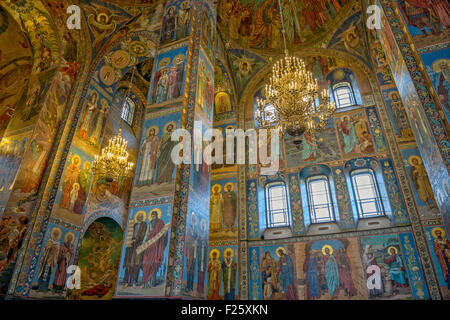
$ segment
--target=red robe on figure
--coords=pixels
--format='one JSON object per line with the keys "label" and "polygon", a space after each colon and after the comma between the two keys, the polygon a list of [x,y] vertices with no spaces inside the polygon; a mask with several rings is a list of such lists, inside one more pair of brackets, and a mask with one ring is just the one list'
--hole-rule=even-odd
{"label": "red robe on figure", "polygon": [[[143,255],[143,268],[142,266],[143,273],[143,277],[142,279],[143,283],[146,283],[152,279],[155,273],[157,273],[163,262],[164,255],[164,251],[168,241],[168,236],[167,231],[156,241],[144,250]],[[150,232],[148,236],[147,241],[154,238],[164,227],[164,222],[160,219],[158,217],[154,227]]]}

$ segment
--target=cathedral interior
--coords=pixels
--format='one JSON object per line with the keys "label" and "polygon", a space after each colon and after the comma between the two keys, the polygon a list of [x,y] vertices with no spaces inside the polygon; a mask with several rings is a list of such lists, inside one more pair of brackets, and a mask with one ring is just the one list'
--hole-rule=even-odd
{"label": "cathedral interior", "polygon": [[[444,0],[25,0],[1,0],[0,13],[0,299],[97,300],[126,299],[287,300],[450,300],[450,126],[450,4]],[[297,78],[313,84],[325,95],[312,101],[326,102],[331,111],[320,130],[280,130],[279,138],[262,139],[265,128],[281,128],[281,104],[269,103],[272,98],[289,105],[279,92],[266,89],[277,69],[273,66],[288,55],[299,61]],[[173,152],[179,143],[172,138],[179,128],[190,134],[178,151],[184,160],[186,141],[201,145],[190,162],[173,162]],[[244,143],[228,147],[229,133],[245,131]],[[231,161],[193,161],[209,148],[215,160],[231,156]],[[249,161],[256,149],[270,155],[271,163]],[[245,150],[243,162],[235,160]],[[306,116],[292,111],[290,117]],[[289,89],[296,97],[301,90]]]}

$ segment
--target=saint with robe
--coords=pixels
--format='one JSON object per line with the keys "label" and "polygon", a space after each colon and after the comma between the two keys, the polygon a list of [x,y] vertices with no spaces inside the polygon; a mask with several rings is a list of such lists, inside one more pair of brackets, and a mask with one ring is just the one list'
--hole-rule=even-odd
{"label": "saint with robe", "polygon": [[171,41],[173,38],[175,34],[175,30],[176,20],[175,11],[176,7],[174,6],[170,6],[167,10],[165,16],[164,14],[164,19],[163,24],[161,30],[162,30],[161,34],[160,45],[165,44]]}
{"label": "saint with robe", "polygon": [[223,226],[224,224],[227,228],[231,228],[235,225],[236,215],[236,201],[237,199],[236,194],[233,189],[234,189],[234,184],[232,183],[227,183],[225,186],[225,191],[223,194]]}
{"label": "saint with robe", "polygon": [[181,39],[187,36],[189,31],[190,13],[191,15],[190,1],[188,0],[183,2],[182,2],[179,10],[178,11],[176,19],[176,36],[177,40]]}
{"label": "saint with robe", "polygon": [[424,166],[422,163],[422,159],[418,156],[413,155],[409,157],[408,161],[411,166],[410,171],[410,175],[419,198],[423,202],[425,202],[427,206],[430,210],[434,207],[436,207],[435,202],[434,194],[429,181],[428,175]]}
{"label": "saint with robe", "polygon": [[212,189],[212,193],[210,199],[210,222],[211,230],[215,231],[220,229],[221,227],[223,210],[224,204],[224,200],[221,193],[220,194],[221,186],[217,184],[215,185],[214,185]]}
{"label": "saint with robe", "polygon": [[231,248],[227,248],[224,252],[225,259],[222,263],[222,274],[224,293],[224,300],[235,300],[235,285],[236,279],[237,265],[233,258],[233,251]]}
{"label": "saint with robe", "polygon": [[195,272],[197,261],[196,261],[198,253],[198,245],[197,222],[197,217],[193,211],[191,217],[191,222],[188,233],[186,239],[186,255],[187,277],[187,281],[186,288],[187,292],[194,291],[194,284]]}
{"label": "saint with robe", "polygon": [[44,292],[48,291],[52,274],[58,262],[58,258],[60,249],[60,243],[59,241],[62,235],[61,228],[55,227],[51,230],[49,239],[45,243],[42,254],[39,266],[38,277],[38,291]]}
{"label": "saint with robe", "polygon": [[153,182],[157,158],[157,154],[159,146],[159,139],[157,133],[158,127],[155,126],[150,128],[146,137],[143,143],[141,150],[142,164],[140,169],[139,180],[139,184],[152,184]]}
{"label": "saint with robe", "polygon": [[314,160],[317,156],[317,152],[319,145],[323,140],[322,138],[316,139],[313,135],[308,133],[309,132],[305,132],[303,136],[304,137],[302,145],[301,156],[301,160],[306,161]]}
{"label": "saint with robe", "polygon": [[201,108],[206,111],[205,108],[205,102],[206,82],[206,68],[205,61],[201,60],[198,77],[198,84],[197,93],[198,91],[197,98],[197,104],[199,108]]}
{"label": "saint with robe", "polygon": [[143,264],[142,268],[143,274],[142,280],[144,284],[144,287],[149,287],[156,286],[156,276],[164,261],[164,252],[168,242],[168,232],[167,234],[168,227],[165,226],[163,221],[159,216],[162,211],[154,210],[150,213],[151,219],[148,228],[148,233],[145,241],[148,245],[143,252]]}
{"label": "saint with robe", "polygon": [[78,155],[74,155],[71,162],[66,169],[64,180],[62,188],[62,194],[60,202],[60,207],[69,209],[70,204],[70,193],[72,190],[73,184],[77,182],[80,171],[79,167],[81,160]]}
{"label": "saint with robe", "polygon": [[289,255],[286,254],[284,248],[281,247],[277,249],[277,253],[279,257],[278,266],[277,271],[280,276],[281,284],[281,290],[284,294],[284,298],[287,300],[297,300],[297,297],[294,282],[294,268],[293,263]]}
{"label": "saint with robe", "polygon": [[138,285],[139,275],[142,268],[143,257],[143,253],[137,253],[137,249],[144,241],[147,230],[147,225],[145,221],[146,215],[146,211],[138,211],[135,216],[135,220],[130,220],[134,222],[131,231],[131,236],[129,240],[126,244],[124,264],[126,272],[125,281],[124,287],[133,286],[134,289]]}
{"label": "saint with robe", "polygon": [[222,270],[221,262],[219,260],[219,252],[216,248],[210,251],[210,260],[207,267],[208,273],[208,300],[219,300],[220,278]]}
{"label": "saint with robe", "polygon": [[53,284],[53,287],[56,293],[61,293],[65,287],[67,275],[67,269],[69,266],[73,256],[73,251],[74,247],[73,244],[74,240],[74,236],[72,232],[68,232],[64,238],[64,242],[61,246],[58,257],[57,262],[57,267]]}
{"label": "saint with robe", "polygon": [[41,180],[41,175],[45,168],[47,151],[44,149],[42,145],[38,144],[35,138],[33,138],[30,144],[32,154],[31,159],[32,161],[29,162],[29,168],[30,176],[25,180],[23,185],[21,191],[25,193],[29,193],[32,191],[37,191],[39,184]]}
{"label": "saint with robe", "polygon": [[172,177],[174,168],[174,164],[172,160],[171,155],[172,150],[177,143],[177,141],[172,141],[171,136],[173,131],[176,127],[175,123],[170,122],[166,125],[165,130],[160,142],[157,154],[158,163],[157,164],[156,183],[160,184],[163,183],[172,183],[173,179]]}
{"label": "saint with robe", "polygon": [[275,259],[271,256],[269,251],[266,251],[263,258],[262,259],[261,266],[261,270],[265,271],[266,275],[266,285],[269,287],[265,289],[265,285],[263,281],[263,291],[266,290],[267,292],[267,299],[269,299],[271,295],[272,291],[277,290],[278,287],[277,282],[277,265]]}
{"label": "saint with robe", "polygon": [[95,123],[95,127],[90,137],[90,141],[94,144],[98,145],[104,124],[104,120],[107,112],[109,108],[108,103],[106,99],[101,99],[100,103],[100,107],[97,111],[97,115]]}
{"label": "saint with robe", "polygon": [[91,95],[91,97],[86,106],[82,119],[79,130],[79,134],[83,139],[87,140],[89,139],[89,135],[91,131],[91,127],[93,120],[94,113],[97,108],[98,98],[98,93],[94,90]]}
{"label": "saint with robe", "polygon": [[248,46],[252,48],[264,49],[267,48],[274,48],[274,44],[271,42],[276,42],[275,36],[281,37],[281,34],[276,35],[275,31],[279,33],[280,30],[276,28],[277,20],[279,20],[278,5],[276,1],[270,0],[266,0],[259,8],[256,13],[254,17],[254,26],[253,31],[248,41]]}
{"label": "saint with robe", "polygon": [[344,116],[343,120],[338,124],[338,131],[340,131],[343,139],[344,145],[344,154],[347,154],[353,152],[358,144],[359,143],[353,123],[349,120],[347,116]]}
{"label": "saint with robe", "polygon": [[197,281],[197,290],[199,297],[203,296],[204,292],[205,272],[206,272],[208,256],[208,247],[207,236],[206,223],[205,219],[201,219],[200,224],[200,234],[198,242],[198,257],[197,262],[198,260],[197,273],[198,274]]}
{"label": "saint with robe", "polygon": [[310,250],[310,253],[307,255],[303,265],[303,270],[306,276],[305,280],[306,284],[306,296],[308,300],[314,299],[319,297],[320,299],[321,293],[318,276],[318,263],[313,250]]}
{"label": "saint with robe", "polygon": [[205,90],[206,104],[208,116],[211,113],[213,105],[214,100],[214,96],[213,81],[212,76],[210,71],[208,71],[206,82],[206,92]]}
{"label": "saint with robe", "polygon": [[387,272],[391,277],[394,287],[407,287],[408,285],[407,275],[406,274],[401,257],[397,254],[398,250],[397,248],[392,246],[388,248],[388,253],[391,255],[387,258],[383,258],[384,263],[389,267]]}
{"label": "saint with robe", "polygon": [[168,68],[165,68],[161,70],[161,74],[157,82],[157,84],[156,103],[161,103],[167,100],[167,94],[169,82]]}
{"label": "saint with robe", "polygon": [[175,99],[179,97],[181,93],[181,90],[183,82],[185,63],[184,61],[185,57],[183,54],[177,55],[174,59],[173,63],[176,64],[176,81],[173,87],[172,97]]}
{"label": "saint with robe", "polygon": [[334,294],[338,295],[340,283],[339,280],[339,276],[338,265],[335,256],[331,254],[333,249],[329,245],[325,245],[323,249],[323,255],[324,253],[323,259],[324,271],[328,289],[330,296],[334,298]]}
{"label": "saint with robe", "polygon": [[170,68],[170,71],[168,77],[167,97],[166,100],[168,101],[174,99],[174,96],[177,83],[177,67],[174,63]]}
{"label": "saint with robe", "polygon": [[80,186],[73,210],[75,213],[82,214],[85,203],[89,192],[91,179],[91,170],[92,164],[88,161],[87,161],[83,164],[83,168],[80,172],[78,178],[78,183]]}
{"label": "saint with robe", "polygon": [[351,268],[348,256],[344,249],[345,248],[339,248],[336,260],[337,260],[338,266],[340,283],[341,287],[349,298],[357,295],[357,291],[353,282],[351,274]]}
{"label": "saint with robe", "polygon": [[432,234],[435,239],[433,241],[433,250],[436,255],[439,265],[441,268],[441,272],[448,289],[450,289],[450,241],[444,238],[445,232],[441,227],[437,227],[432,230]]}

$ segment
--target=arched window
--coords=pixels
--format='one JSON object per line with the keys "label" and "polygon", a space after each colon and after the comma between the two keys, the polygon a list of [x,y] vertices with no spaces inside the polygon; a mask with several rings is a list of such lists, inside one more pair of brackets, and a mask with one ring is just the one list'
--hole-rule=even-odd
{"label": "arched window", "polygon": [[360,218],[368,218],[380,216],[384,215],[384,211],[376,178],[373,170],[369,168],[365,168],[363,169],[356,169],[351,172],[351,178],[352,186],[355,198],[358,214]]}
{"label": "arched window", "polygon": [[287,195],[285,182],[281,181],[267,183],[265,187],[266,203],[267,227],[270,228],[278,227],[289,226],[289,212]]}
{"label": "arched window", "polygon": [[126,122],[131,126],[132,126],[134,118],[135,108],[135,104],[133,100],[127,97],[126,97],[123,104],[122,113],[121,118]]}
{"label": "arched window", "polygon": [[319,175],[317,176],[312,176],[306,179],[307,192],[308,196],[308,200],[311,223],[322,223],[331,222],[335,220],[334,216],[332,200],[329,185],[328,177],[325,175]]}
{"label": "arched window", "polygon": [[339,83],[334,85],[333,87],[334,101],[335,99],[336,108],[342,108],[350,106],[355,105],[355,102],[353,90],[351,84],[348,82],[341,82]]}

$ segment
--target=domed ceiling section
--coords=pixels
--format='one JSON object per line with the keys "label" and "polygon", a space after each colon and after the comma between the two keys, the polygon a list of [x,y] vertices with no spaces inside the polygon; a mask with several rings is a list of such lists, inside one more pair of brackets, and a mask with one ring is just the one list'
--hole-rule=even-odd
{"label": "domed ceiling section", "polygon": [[320,44],[328,39],[345,19],[352,10],[355,0],[281,0],[282,10],[279,9],[278,0],[220,0],[217,7],[218,17],[218,27],[229,46],[238,46],[242,48],[265,54],[278,54],[284,50],[282,34],[281,12],[284,20],[288,48],[300,49]]}

